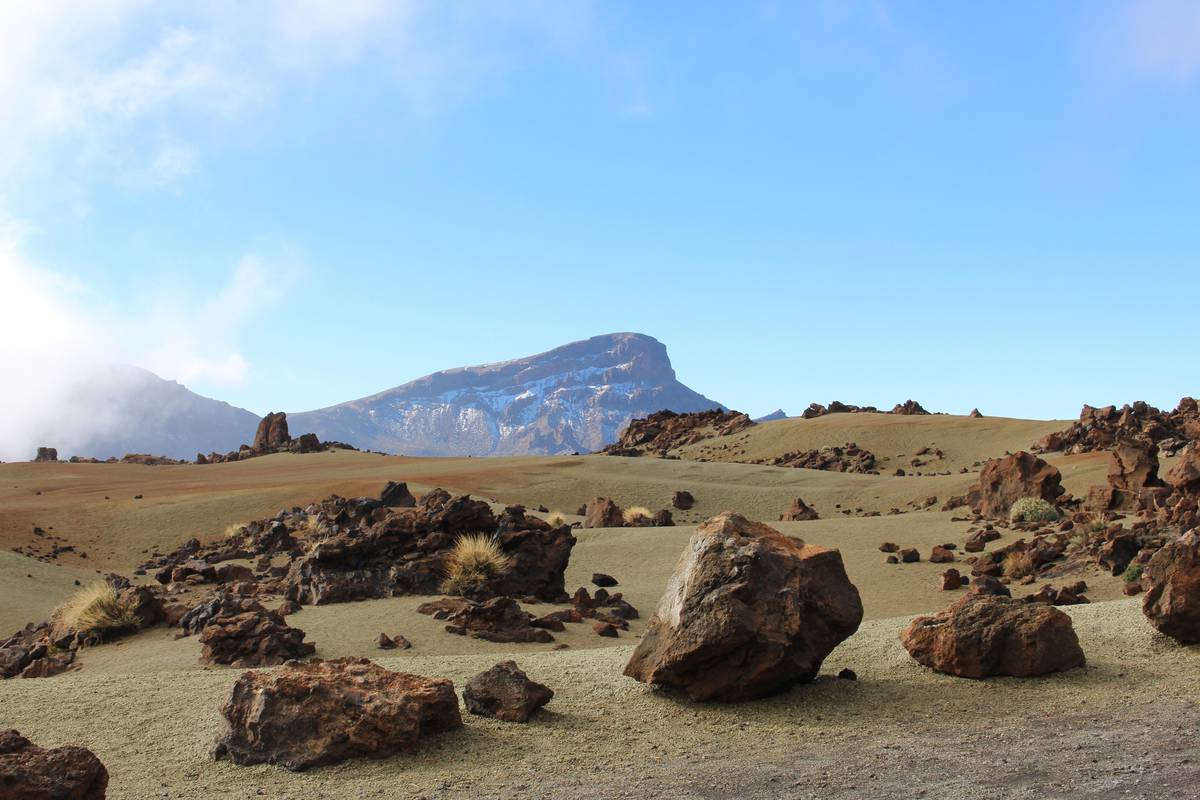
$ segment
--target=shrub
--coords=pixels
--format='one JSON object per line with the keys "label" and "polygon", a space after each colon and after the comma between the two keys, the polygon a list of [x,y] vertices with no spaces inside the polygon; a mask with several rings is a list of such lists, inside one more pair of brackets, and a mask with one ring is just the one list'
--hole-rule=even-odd
{"label": "shrub", "polygon": [[1142,564],[1130,564],[1122,574],[1122,577],[1125,582],[1132,583],[1138,582],[1141,578],[1144,567]]}
{"label": "shrub", "polygon": [[446,576],[441,590],[448,595],[462,595],[504,572],[510,566],[511,560],[500,548],[498,544],[493,538],[481,534],[461,536],[457,541],[446,565]]}
{"label": "shrub", "polygon": [[224,539],[231,539],[242,535],[246,530],[246,526],[240,522],[228,525],[225,529],[224,534]]}
{"label": "shrub", "polygon": [[556,511],[550,513],[546,518],[547,523],[554,527],[558,527],[566,524],[566,516],[561,512]]}
{"label": "shrub", "polygon": [[626,525],[633,525],[641,521],[654,519],[654,514],[648,508],[640,506],[632,506],[624,510],[623,515],[623,519]]}
{"label": "shrub", "polygon": [[1090,540],[1089,535],[1085,532],[1082,531],[1074,534],[1068,541],[1068,546],[1072,549],[1082,549],[1086,548]]}
{"label": "shrub", "polygon": [[113,635],[136,630],[140,625],[140,620],[131,606],[120,601],[117,590],[107,582],[101,581],[82,588],[56,609],[53,615],[53,628],[59,636],[73,629],[82,641],[101,641]]}
{"label": "shrub", "polygon": [[1026,497],[1018,500],[1013,504],[1010,513],[1010,520],[1014,522],[1051,522],[1059,519],[1059,514],[1054,505],[1043,499],[1036,497]]}
{"label": "shrub", "polygon": [[1035,572],[1034,562],[1031,554],[1025,551],[1014,551],[1009,553],[1005,559],[1003,569],[1005,575],[1011,579],[1019,579]]}

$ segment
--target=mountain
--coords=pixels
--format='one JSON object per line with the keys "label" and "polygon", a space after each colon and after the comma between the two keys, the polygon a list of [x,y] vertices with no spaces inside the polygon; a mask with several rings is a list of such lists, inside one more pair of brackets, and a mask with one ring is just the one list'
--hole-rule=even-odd
{"label": "mountain", "polygon": [[505,362],[441,371],[378,394],[316,411],[288,414],[293,430],[314,432],[323,440],[343,441],[361,448],[416,455],[510,455],[582,452],[597,450],[611,442],[630,420],[665,408],[680,412],[707,410],[722,406],[678,382],[663,344],[648,336],[635,333],[614,333],[568,344],[538,355]]}
{"label": "mountain", "polygon": [[[26,437],[37,444],[57,447],[61,459],[75,455],[105,458],[132,453],[147,453],[182,459],[192,459],[200,452],[236,450],[241,443],[252,441],[259,419],[256,414],[194,393],[175,381],[168,381],[146,370],[131,366],[113,365],[92,370],[72,383],[57,404],[63,411],[44,417]],[[31,451],[22,458],[33,458]]]}

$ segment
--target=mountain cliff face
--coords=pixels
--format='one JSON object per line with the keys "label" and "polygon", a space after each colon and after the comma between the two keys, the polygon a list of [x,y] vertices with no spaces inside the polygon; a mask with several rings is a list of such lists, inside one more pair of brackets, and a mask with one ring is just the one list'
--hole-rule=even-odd
{"label": "mountain cliff face", "polygon": [[681,412],[713,409],[720,405],[678,382],[664,346],[652,337],[634,333],[616,333],[575,342],[535,356],[493,364],[442,371],[369,397],[312,412],[288,414],[294,429],[314,432],[323,440],[345,441],[360,448],[416,455],[510,455],[582,452],[597,450],[616,439],[620,430],[632,419],[663,409]]}
{"label": "mountain cliff face", "polygon": [[[193,459],[198,452],[227,451],[252,440],[259,418],[252,412],[196,394],[177,382],[163,379],[148,371],[136,367],[112,365],[98,368],[81,377],[67,390],[60,406],[71,411],[40,422],[24,436],[36,444],[57,447],[61,459],[75,455],[101,458],[120,457],[127,453],[146,453],[180,459]],[[23,444],[27,454],[15,453],[9,457],[32,458],[33,452],[29,444]]]}

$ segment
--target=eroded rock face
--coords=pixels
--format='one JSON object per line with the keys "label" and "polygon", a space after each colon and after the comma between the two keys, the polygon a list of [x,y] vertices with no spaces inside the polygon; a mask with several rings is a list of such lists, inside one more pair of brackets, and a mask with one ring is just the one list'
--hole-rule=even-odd
{"label": "eroded rock face", "polygon": [[645,683],[680,688],[695,700],[741,701],[766,696],[815,677],[825,657],[840,642],[856,631],[864,613],[858,591],[847,578],[839,552],[809,545],[734,513],[723,513],[699,527],[683,553],[643,637],[625,669],[625,675]]}
{"label": "eroded rock face", "polygon": [[1200,532],[1193,530],[1162,547],[1145,566],[1142,576],[1142,583],[1147,589],[1143,602],[1143,613],[1156,629],[1183,644],[1194,644],[1200,642]]}
{"label": "eroded rock face", "polygon": [[1174,412],[1164,412],[1142,401],[1138,401],[1120,408],[1112,405],[1098,408],[1087,405],[1083,406],[1079,420],[1066,430],[1047,435],[1034,444],[1036,450],[1064,451],[1071,454],[1108,449],[1122,439],[1129,440],[1134,439],[1158,445],[1159,449],[1169,455],[1173,455],[1200,436],[1200,416],[1195,398],[1183,397]]}
{"label": "eroded rock face", "polygon": [[467,684],[463,693],[463,699],[469,712],[480,716],[493,717],[502,721],[523,723],[553,698],[554,692],[544,685],[531,680],[513,661],[506,661],[497,664],[490,669],[473,677]]}
{"label": "eroded rock face", "polygon": [[388,481],[381,493],[380,499],[384,506],[391,507],[414,507],[416,504],[416,500],[409,490],[405,482],[400,482]]}
{"label": "eroded rock face", "polygon": [[623,456],[639,456],[644,454],[664,456],[674,449],[692,444],[707,439],[732,435],[755,424],[745,413],[715,409],[711,411],[681,413],[665,410],[654,413],[645,418],[632,420],[619,436],[618,441],[602,450],[605,454]]}
{"label": "eroded rock face", "polygon": [[203,647],[201,659],[204,663],[249,667],[274,666],[289,660],[305,658],[315,653],[315,645],[304,642],[305,632],[287,625],[282,616],[266,611],[252,611],[227,617],[216,617],[203,630],[199,639]]}
{"label": "eroded rock face", "polygon": [[239,678],[222,710],[229,726],[217,743],[213,755],[242,765],[268,763],[294,770],[335,763],[353,757],[382,757],[416,748],[423,737],[463,726],[452,682],[391,671],[359,657],[286,665],[279,670],[247,672]]}
{"label": "eroded rock face", "polygon": [[75,745],[46,750],[33,744],[14,729],[0,731],[0,796],[7,800],[104,800],[109,778],[106,768],[90,750]]}
{"label": "eroded rock face", "polygon": [[596,497],[587,504],[583,527],[590,528],[622,527],[624,523],[623,511],[615,501],[606,497]]}
{"label": "eroded rock face", "polygon": [[808,506],[801,497],[796,497],[786,512],[780,516],[780,521],[807,521],[819,519],[819,515],[816,510]]}
{"label": "eroded rock face", "polygon": [[1014,502],[1024,497],[1038,497],[1052,503],[1064,492],[1059,471],[1043,460],[1025,451],[1021,451],[1003,458],[991,460],[985,463],[980,473],[980,482],[968,491],[968,503],[977,514],[989,517],[1002,517],[1006,515]]}
{"label": "eroded rock face", "polygon": [[982,678],[997,676],[1029,677],[1082,666],[1085,660],[1069,616],[1054,607],[1040,603],[1029,603],[1003,596],[971,593],[965,596],[937,615],[917,617],[901,635],[901,641],[912,657],[923,665],[940,672],[961,677]]}
{"label": "eroded rock face", "polygon": [[251,448],[257,452],[264,452],[273,451],[284,447],[291,441],[285,412],[270,412],[260,420]]}

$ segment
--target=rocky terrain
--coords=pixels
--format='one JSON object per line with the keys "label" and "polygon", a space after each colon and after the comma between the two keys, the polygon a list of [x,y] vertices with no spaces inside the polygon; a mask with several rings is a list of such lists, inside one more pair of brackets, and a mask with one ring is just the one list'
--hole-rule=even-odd
{"label": "rocky terrain", "polygon": [[684,412],[711,409],[719,405],[678,382],[665,347],[652,337],[631,332],[594,337],[529,357],[499,363],[441,371],[374,395],[328,408],[290,415],[295,425],[324,439],[342,440],[360,448],[413,455],[507,455],[588,452],[607,446],[631,420],[662,409]]}

